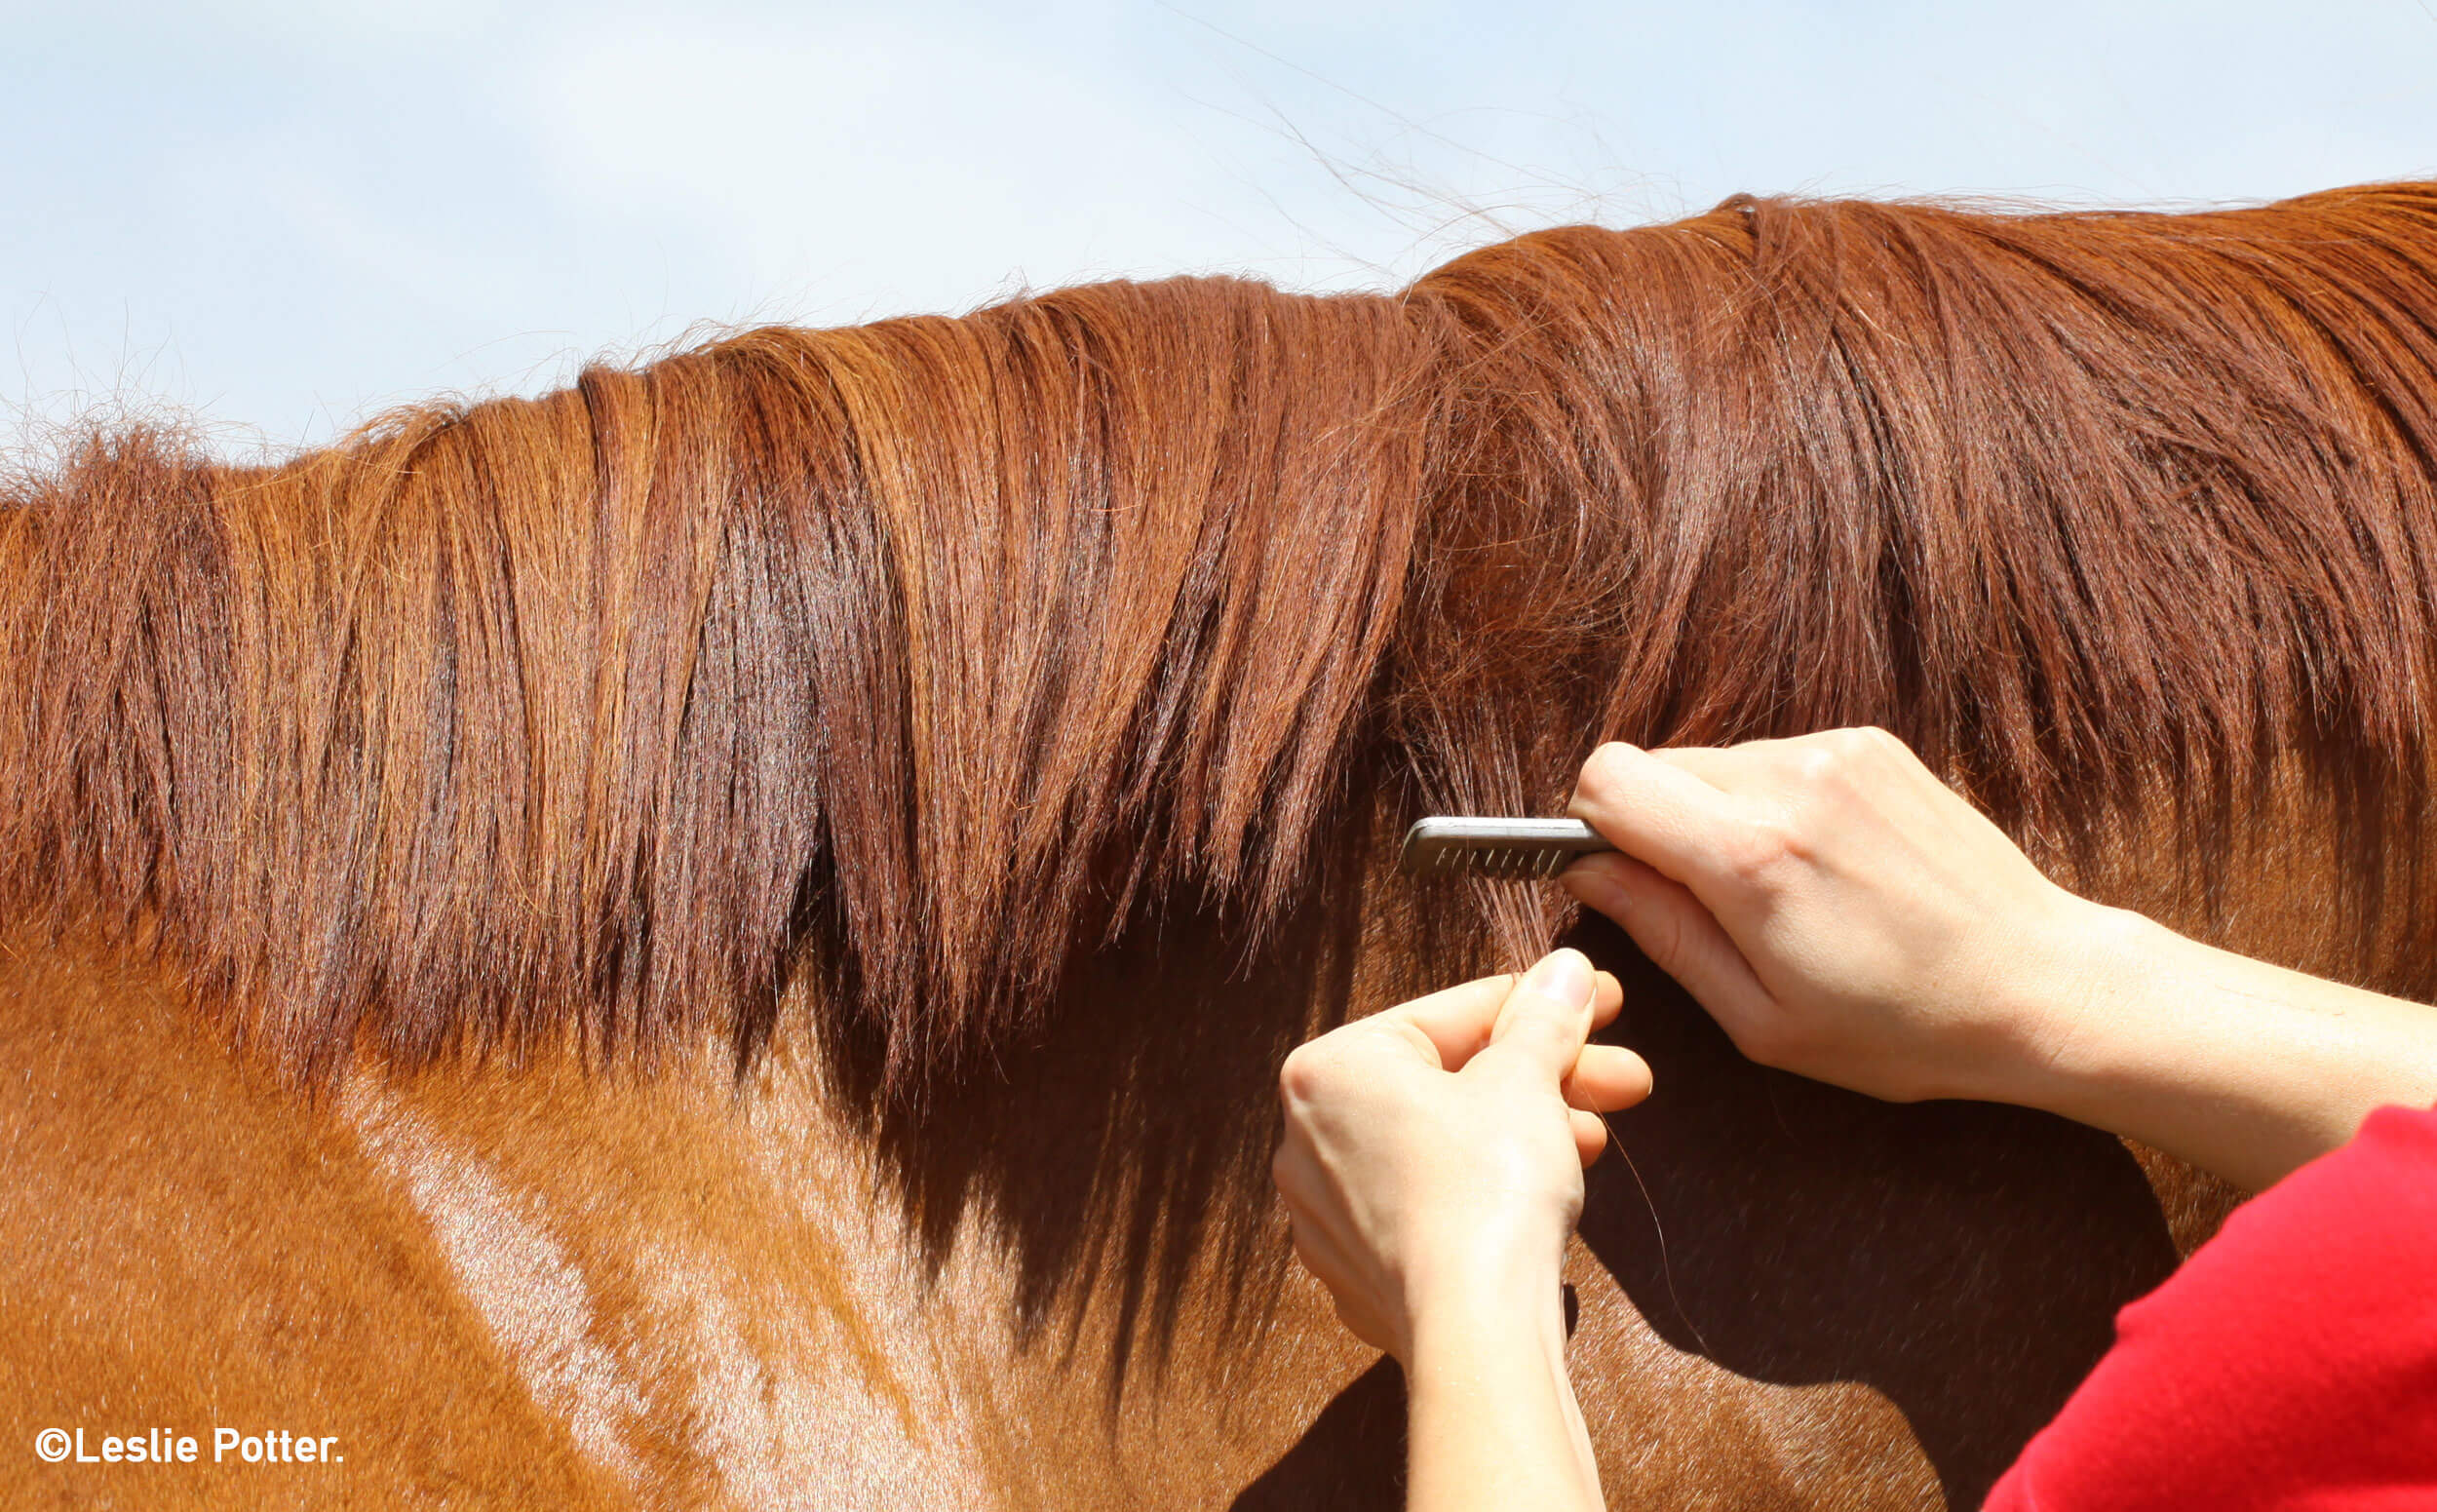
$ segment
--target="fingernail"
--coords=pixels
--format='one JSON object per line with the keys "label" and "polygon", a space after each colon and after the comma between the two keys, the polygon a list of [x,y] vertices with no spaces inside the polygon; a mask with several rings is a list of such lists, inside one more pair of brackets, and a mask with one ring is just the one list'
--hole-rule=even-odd
{"label": "fingernail", "polygon": [[1576,1007],[1589,1000],[1593,990],[1593,969],[1585,954],[1570,949],[1562,949],[1545,956],[1530,969],[1523,986],[1567,1007]]}

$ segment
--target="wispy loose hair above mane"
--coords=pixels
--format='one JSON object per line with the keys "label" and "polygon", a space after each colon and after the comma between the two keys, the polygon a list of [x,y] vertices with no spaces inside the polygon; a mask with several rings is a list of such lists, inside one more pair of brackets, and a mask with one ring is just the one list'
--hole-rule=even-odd
{"label": "wispy loose hair above mane", "polygon": [[942,1064],[1033,1011],[1073,954],[1166,908],[1225,906],[1257,928],[1311,885],[1311,847],[1346,805],[1548,808],[1596,738],[1715,742],[1863,721],[1890,725],[2019,829],[2083,844],[2108,811],[2162,790],[2227,814],[2296,752],[2351,814],[2366,899],[2391,880],[2379,822],[2418,801],[2427,760],[2437,456],[2437,186],[2399,185],[2210,214],[1993,214],[1926,206],[1738,200],[1677,226],[1542,232],[1464,257],[1397,296],[1303,297],[1226,278],[1076,288],[950,319],[750,332],[542,398],[412,410],[277,467],[220,465],[157,431],[101,431],[6,490],[0,554],[0,906],[161,950],[240,1028],[300,1071],[567,1038],[615,1056],[723,1032],[750,1058],[821,921],[904,1072]]}

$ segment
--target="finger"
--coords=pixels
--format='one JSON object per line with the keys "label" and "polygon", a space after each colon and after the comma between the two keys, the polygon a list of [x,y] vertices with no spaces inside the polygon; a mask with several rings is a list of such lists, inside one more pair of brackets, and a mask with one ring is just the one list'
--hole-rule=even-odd
{"label": "finger", "polygon": [[1329,1208],[1312,1208],[1290,1198],[1286,1203],[1294,1251],[1299,1262],[1324,1284],[1334,1288],[1348,1284],[1355,1270],[1346,1258],[1360,1248],[1350,1244],[1331,1221]]}
{"label": "finger", "polygon": [[[1457,1070],[1489,1042],[1498,1013],[1518,980],[1513,973],[1472,981],[1412,1000],[1358,1022],[1381,1027],[1410,1027],[1428,1040],[1442,1069]],[[1624,999],[1620,982],[1610,973],[1599,970],[1594,976],[1592,1028],[1602,1027],[1614,1020]]]}
{"label": "finger", "polygon": [[1349,1303],[1345,1296],[1333,1290],[1332,1294],[1336,1315],[1342,1325],[1362,1342],[1384,1353],[1393,1353],[1394,1345],[1390,1335],[1369,1308]]}
{"label": "finger", "polygon": [[1596,971],[1591,1026],[1594,1030],[1604,1027],[1614,1021],[1621,1008],[1623,997],[1621,984],[1613,974],[1604,970]]}
{"label": "finger", "polygon": [[1628,856],[1640,859],[1671,878],[1699,886],[1724,877],[1721,860],[1748,838],[1753,825],[1735,797],[1684,767],[1625,744],[1600,746],[1583,767],[1567,813],[1588,823]]}
{"label": "finger", "polygon": [[1517,981],[1513,973],[1467,982],[1393,1007],[1359,1022],[1380,1027],[1417,1032],[1430,1046],[1443,1069],[1457,1070],[1489,1042],[1498,1013]]}
{"label": "finger", "polygon": [[1801,739],[1768,739],[1744,742],[1731,747],[1667,747],[1648,750],[1644,755],[1696,777],[1724,793],[1743,793],[1769,782],[1788,756],[1802,750]]}
{"label": "finger", "polygon": [[1507,996],[1491,1032],[1491,1043],[1475,1058],[1475,1063],[1490,1058],[1527,1069],[1554,1085],[1573,1068],[1589,1031],[1595,985],[1590,961],[1578,950],[1563,948],[1542,957]]}
{"label": "finger", "polygon": [[1605,1122],[1595,1113],[1578,1109],[1568,1109],[1569,1127],[1581,1165],[1586,1168],[1593,1164],[1605,1148],[1607,1141],[1607,1131]]}
{"label": "finger", "polygon": [[1294,1252],[1297,1260],[1320,1284],[1334,1293],[1353,1287],[1352,1273],[1329,1239],[1317,1229],[1298,1220],[1294,1226]]}
{"label": "finger", "polygon": [[1322,1256],[1322,1242],[1316,1225],[1299,1206],[1291,1202],[1287,1206],[1292,1246],[1297,1261],[1317,1277],[1324,1277],[1325,1260]]}
{"label": "finger", "polygon": [[1707,907],[1688,888],[1632,858],[1611,853],[1590,856],[1568,868],[1560,879],[1571,894],[1626,930],[1651,961],[1684,988],[1730,1031],[1768,1010],[1772,1001],[1742,953]]}
{"label": "finger", "polygon": [[1291,1139],[1281,1144],[1273,1155],[1271,1165],[1273,1183],[1291,1217],[1296,1217],[1308,1208],[1310,1195],[1316,1190],[1315,1172],[1311,1156],[1300,1141]]}
{"label": "finger", "polygon": [[1292,1138],[1282,1143],[1272,1160],[1272,1179],[1287,1214],[1299,1228],[1311,1232],[1335,1232],[1341,1220],[1342,1204],[1335,1196],[1335,1187],[1318,1157],[1304,1141]]}
{"label": "finger", "polygon": [[1614,1111],[1640,1104],[1649,1095],[1652,1083],[1651,1069],[1641,1056],[1622,1046],[1586,1045],[1560,1090],[1567,1103],[1574,1108],[1595,1111]]}

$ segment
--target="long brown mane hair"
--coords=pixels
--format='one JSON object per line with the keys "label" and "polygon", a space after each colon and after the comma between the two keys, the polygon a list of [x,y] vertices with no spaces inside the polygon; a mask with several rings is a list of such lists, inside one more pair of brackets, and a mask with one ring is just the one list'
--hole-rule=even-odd
{"label": "long brown mane hair", "polygon": [[[2403,184],[2210,214],[1989,214],[1914,205],[1737,200],[1677,226],[1549,231],[1467,256],[1398,296],[1300,297],[1223,278],[1077,288],[979,312],[825,331],[759,330],[542,398],[410,409],[278,467],[220,466],[158,430],[97,434],[8,486],[0,542],[0,866],[9,907],[130,930],[174,960],[243,1033],[312,1074],[366,1047],[400,1062],[566,1037],[610,1057],[719,1031],[749,1060],[822,919],[859,1009],[883,1022],[898,1071],[949,1062],[1032,1010],[1071,955],[1187,891],[1269,918],[1305,882],[1322,815],[1348,802],[1545,810],[1594,738],[1710,743],[1854,722],[1888,724],[2059,860],[2099,835],[2101,812],[2153,795],[2223,820],[2293,752],[2337,799],[2366,904],[2390,876],[2381,822],[2418,800],[2431,709],[2431,459],[2437,456],[2437,190]],[[1533,905],[1504,921],[1510,948],[1546,927]]]}

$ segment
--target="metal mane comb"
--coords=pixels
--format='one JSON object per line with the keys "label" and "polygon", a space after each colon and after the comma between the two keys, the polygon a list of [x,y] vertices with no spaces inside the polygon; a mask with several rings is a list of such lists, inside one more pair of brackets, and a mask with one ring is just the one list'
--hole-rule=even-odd
{"label": "metal mane comb", "polygon": [[1532,880],[1553,877],[1578,856],[1616,848],[1585,823],[1571,819],[1439,816],[1420,819],[1406,834],[1399,861],[1402,872],[1426,876]]}

